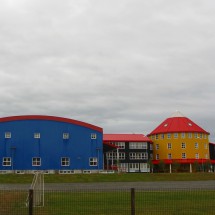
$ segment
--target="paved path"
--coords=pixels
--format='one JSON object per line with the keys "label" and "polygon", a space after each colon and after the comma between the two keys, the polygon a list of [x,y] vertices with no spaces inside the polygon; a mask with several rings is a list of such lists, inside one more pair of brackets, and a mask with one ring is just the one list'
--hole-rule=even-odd
{"label": "paved path", "polygon": [[[204,189],[215,190],[215,181],[211,180],[209,181],[174,181],[166,182],[168,181],[162,182],[113,182],[85,183],[46,183],[45,186],[45,190],[64,190],[62,191],[69,190],[120,190],[124,190],[132,188],[144,190],[187,190]],[[0,190],[27,190],[30,188],[30,184],[0,184]]]}

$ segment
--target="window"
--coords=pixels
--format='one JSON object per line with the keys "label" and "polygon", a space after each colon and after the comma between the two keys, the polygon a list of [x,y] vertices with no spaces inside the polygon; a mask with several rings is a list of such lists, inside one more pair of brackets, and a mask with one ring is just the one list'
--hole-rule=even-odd
{"label": "window", "polygon": [[164,139],[164,134],[159,135],[161,136],[161,139]]}
{"label": "window", "polygon": [[185,137],[185,133],[181,133],[181,138],[184,139]]}
{"label": "window", "polygon": [[34,138],[36,139],[40,139],[40,133],[34,133]]}
{"label": "window", "polygon": [[192,137],[192,133],[188,133],[188,138],[191,139]]}
{"label": "window", "polygon": [[133,153],[129,153],[129,158],[132,160],[139,160],[148,159],[148,153],[144,152],[146,153],[137,153],[131,152]]}
{"label": "window", "polygon": [[125,142],[113,142],[112,144],[117,146],[121,149],[125,149]]}
{"label": "window", "polygon": [[156,134],[155,138],[156,140],[159,139],[158,134]]}
{"label": "window", "polygon": [[41,158],[39,157],[33,157],[32,160],[32,166],[41,166]]}
{"label": "window", "polygon": [[129,145],[129,149],[147,149],[147,142],[130,142]]}
{"label": "window", "polygon": [[11,132],[5,132],[5,138],[7,139],[11,138]]}
{"label": "window", "polygon": [[182,153],[182,159],[186,159],[186,153]]}
{"label": "window", "polygon": [[156,144],[156,150],[159,150],[159,144]]}
{"label": "window", "polygon": [[167,146],[168,149],[172,149],[172,144],[170,143],[168,143]]}
{"label": "window", "polygon": [[70,166],[70,158],[68,157],[62,157],[61,160],[61,166]]}
{"label": "window", "polygon": [[205,159],[208,159],[208,154],[205,154]]}
{"label": "window", "polygon": [[199,159],[199,154],[197,153],[195,153],[195,159]]}
{"label": "window", "polygon": [[174,133],[174,139],[178,139],[178,133]]}
{"label": "window", "polygon": [[153,144],[150,144],[150,150],[153,150]]}
{"label": "window", "polygon": [[203,135],[201,132],[199,135],[200,140],[201,138],[202,140]]}
{"label": "window", "polygon": [[92,157],[90,158],[89,159],[89,165],[92,166],[97,166],[97,158],[96,157]]}
{"label": "window", "polygon": [[5,166],[11,166],[11,157],[3,157],[3,160],[2,165]]}
{"label": "window", "polygon": [[156,160],[159,160],[159,154],[156,154]]}
{"label": "window", "polygon": [[194,133],[194,138],[197,139],[198,137],[198,133]]}
{"label": "window", "polygon": [[195,149],[198,149],[199,145],[198,147],[198,143],[195,143]]}
{"label": "window", "polygon": [[91,139],[97,139],[97,137],[96,133],[92,133],[91,135]]}
{"label": "window", "polygon": [[69,133],[63,133],[63,139],[69,139]]}
{"label": "window", "polygon": [[[106,153],[107,160],[108,159],[118,160],[117,159],[117,152],[110,152]],[[119,160],[124,160],[125,158],[125,153],[123,152],[124,153],[119,152],[118,155],[119,153]]]}
{"label": "window", "polygon": [[186,147],[186,143],[182,143],[181,146],[182,149],[185,149]]}
{"label": "window", "polygon": [[172,155],[173,154],[169,153],[167,158],[170,159],[172,159]]}
{"label": "window", "polygon": [[205,150],[206,149],[208,149],[208,144],[206,142],[204,145]]}
{"label": "window", "polygon": [[205,133],[204,135],[204,139],[207,139],[207,135]]}
{"label": "window", "polygon": [[167,139],[171,139],[171,133],[168,133],[167,135]]}

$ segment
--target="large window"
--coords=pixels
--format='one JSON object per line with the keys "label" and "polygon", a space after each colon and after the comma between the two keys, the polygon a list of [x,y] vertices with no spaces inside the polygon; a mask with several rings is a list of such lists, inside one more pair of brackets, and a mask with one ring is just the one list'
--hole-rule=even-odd
{"label": "large window", "polygon": [[129,156],[130,160],[139,160],[148,159],[148,153],[144,152],[146,153],[140,153],[133,152],[129,153]]}
{"label": "large window", "polygon": [[3,157],[2,164],[4,166],[11,166],[11,157]]}
{"label": "large window", "polygon": [[39,157],[33,157],[32,160],[32,166],[41,166],[41,158]]}
{"label": "large window", "polygon": [[125,147],[125,142],[113,142],[112,144],[116,145],[117,146],[121,149],[124,149]]}
{"label": "large window", "polygon": [[61,166],[70,166],[70,158],[68,157],[62,157],[61,160]]}
{"label": "large window", "polygon": [[129,148],[132,149],[147,149],[147,142],[130,142],[129,144]]}
{"label": "large window", "polygon": [[92,157],[90,158],[89,159],[89,165],[92,166],[97,166],[97,158],[96,157]]}
{"label": "large window", "polygon": [[[117,152],[110,152],[106,153],[106,158],[112,160],[110,159],[117,160]],[[120,152],[118,153],[119,157],[119,160],[124,160],[125,158],[125,153],[124,152]]]}

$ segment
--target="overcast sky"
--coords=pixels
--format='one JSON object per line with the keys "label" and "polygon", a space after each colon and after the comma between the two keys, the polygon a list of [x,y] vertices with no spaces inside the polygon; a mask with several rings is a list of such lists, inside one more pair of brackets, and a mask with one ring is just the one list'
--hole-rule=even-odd
{"label": "overcast sky", "polygon": [[102,127],[105,133],[142,133],[147,134],[177,110],[212,134],[210,140],[214,141],[215,127],[215,0],[84,0],[1,0],[0,14],[0,117],[32,114],[61,116],[87,122]]}

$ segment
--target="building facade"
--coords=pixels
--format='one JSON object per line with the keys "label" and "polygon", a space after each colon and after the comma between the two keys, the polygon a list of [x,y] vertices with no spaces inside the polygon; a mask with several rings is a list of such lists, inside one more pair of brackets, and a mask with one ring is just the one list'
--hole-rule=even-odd
{"label": "building facade", "polygon": [[184,116],[179,112],[176,112],[170,117],[165,120],[147,136],[153,141],[153,163],[157,166],[161,160],[164,164],[168,164],[171,172],[172,165],[176,163],[184,167],[185,172],[187,170],[192,172],[195,164],[195,167],[197,164],[201,166],[210,160],[209,147],[209,133],[188,118]]}
{"label": "building facade", "polygon": [[13,171],[18,172],[23,172],[39,170],[44,170],[48,172],[58,171],[61,173],[71,173],[75,171],[95,171],[103,169],[103,129],[99,127],[83,122],[60,117],[33,115],[28,115],[26,116],[17,116],[0,118],[0,171],[5,172],[5,171],[9,172]]}
{"label": "building facade", "polygon": [[106,169],[116,169],[120,171],[127,172],[150,172],[150,167],[149,163],[152,158],[153,154],[152,149],[152,141],[147,137],[142,134],[104,134],[103,142],[107,144],[107,143],[113,145],[118,148],[115,148],[108,151],[104,151],[104,165]]}

